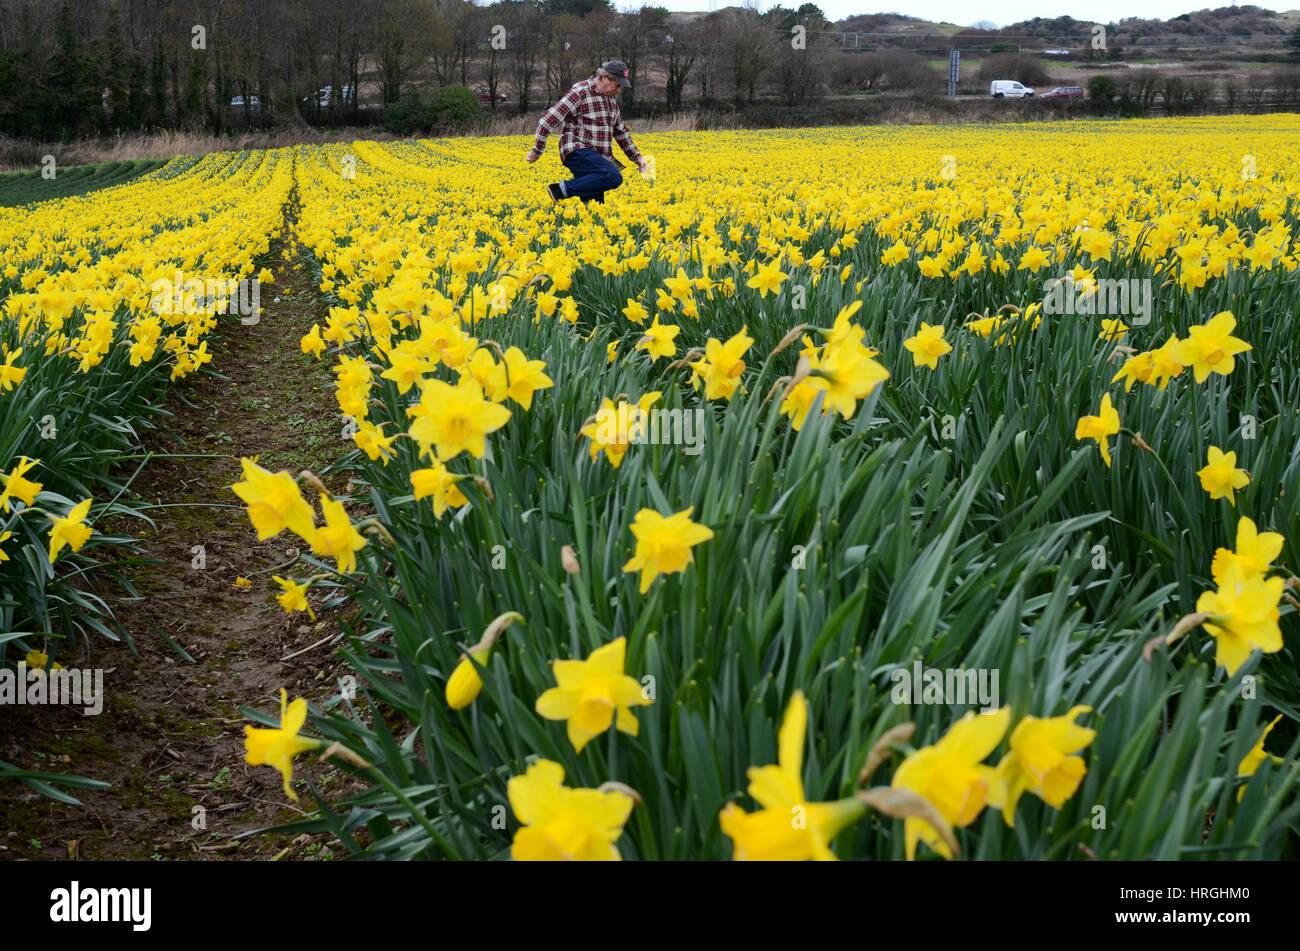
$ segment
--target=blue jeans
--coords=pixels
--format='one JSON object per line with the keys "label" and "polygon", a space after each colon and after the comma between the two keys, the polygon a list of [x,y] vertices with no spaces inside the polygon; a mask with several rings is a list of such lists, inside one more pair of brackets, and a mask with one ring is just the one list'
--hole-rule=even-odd
{"label": "blue jeans", "polygon": [[622,175],[618,168],[612,161],[593,149],[583,148],[571,153],[562,160],[574,177],[564,183],[565,195],[580,197],[584,202],[593,200],[603,203],[603,196],[606,191],[619,187],[622,183]]}

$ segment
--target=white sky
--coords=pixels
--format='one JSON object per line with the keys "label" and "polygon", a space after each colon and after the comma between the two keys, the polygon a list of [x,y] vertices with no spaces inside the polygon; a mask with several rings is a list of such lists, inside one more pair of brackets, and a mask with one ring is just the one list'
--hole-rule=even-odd
{"label": "white sky", "polygon": [[[1036,17],[1051,18],[1067,14],[1081,21],[1105,23],[1131,16],[1166,19],[1188,12],[1230,5],[1226,0],[1074,0],[924,0],[814,0],[832,21],[856,14],[894,12],[933,21],[969,25],[980,20],[989,20],[1002,26]],[[701,11],[709,9],[709,0],[655,0],[655,4],[677,11]],[[1300,0],[1254,0],[1254,5],[1280,12],[1300,8]],[[637,0],[615,0],[615,7],[636,8],[643,4]],[[714,0],[715,9],[734,4],[739,5],[738,0]],[[784,0],[784,6],[797,7],[804,0]],[[776,4],[772,0],[759,0],[762,10]]]}

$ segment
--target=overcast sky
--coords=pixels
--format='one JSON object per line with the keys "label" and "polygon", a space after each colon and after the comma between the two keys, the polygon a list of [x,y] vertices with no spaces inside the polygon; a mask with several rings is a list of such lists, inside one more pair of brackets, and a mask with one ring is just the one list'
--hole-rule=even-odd
{"label": "overcast sky", "polygon": [[[1201,2],[1194,0],[897,0],[882,2],[871,0],[821,0],[817,3],[832,21],[856,14],[894,12],[929,20],[968,25],[980,20],[989,20],[1001,26],[1035,17],[1052,18],[1067,14],[1081,21],[1104,23],[1130,16],[1165,19],[1191,11],[1230,5],[1220,0]],[[709,0],[654,0],[655,4],[677,11],[709,10]],[[1300,0],[1283,0],[1279,2],[1256,0],[1254,5],[1283,12],[1300,7]],[[642,6],[638,0],[615,0],[615,5],[621,8]],[[715,9],[730,5],[738,0],[715,0]],[[797,7],[803,0],[785,0],[785,6]],[[776,4],[771,0],[761,0],[760,7],[765,9]]]}

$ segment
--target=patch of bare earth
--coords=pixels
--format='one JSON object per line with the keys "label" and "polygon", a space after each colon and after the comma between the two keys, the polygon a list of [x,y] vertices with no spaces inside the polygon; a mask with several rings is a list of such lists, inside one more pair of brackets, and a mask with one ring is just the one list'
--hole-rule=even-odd
{"label": "patch of bare earth", "polygon": [[[244,764],[242,705],[276,709],[280,689],[316,700],[335,692],[339,670],[329,643],[337,629],[329,617],[287,616],[274,600],[273,574],[289,574],[299,541],[287,533],[260,544],[230,486],[240,478],[239,456],[256,454],[267,469],[321,470],[340,455],[340,435],[328,366],[302,356],[297,342],[325,312],[308,272],[290,251],[278,246],[271,256],[275,284],[262,287],[262,318],[251,326],[230,317],[212,346],[214,374],[193,378],[175,391],[150,451],[195,458],[153,458],[131,488],[151,505],[157,529],[136,532],[146,562],[126,570],[141,598],[116,597],[112,605],[137,650],[102,639],[91,645],[90,664],[104,668],[104,710],[99,716],[84,716],[79,708],[9,707],[0,714],[0,758],[32,768],[77,774],[111,782],[108,791],[72,791],[85,806],[62,805],[17,784],[10,785],[0,806],[0,858],[169,859],[273,857],[328,858],[327,840],[281,834],[235,840],[244,831],[299,819],[304,812],[284,796],[278,772]],[[334,768],[300,756],[296,768],[328,791],[343,778]],[[239,577],[251,579],[251,589],[235,586]],[[166,635],[193,660],[181,656],[162,635]],[[299,783],[303,807],[311,799]]]}

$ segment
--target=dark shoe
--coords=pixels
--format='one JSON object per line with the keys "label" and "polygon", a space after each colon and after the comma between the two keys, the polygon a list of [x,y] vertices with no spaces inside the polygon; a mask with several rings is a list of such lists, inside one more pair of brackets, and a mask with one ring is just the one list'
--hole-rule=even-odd
{"label": "dark shoe", "polygon": [[547,186],[547,190],[552,200],[557,202],[566,197],[562,191],[560,185],[557,183],[552,183]]}

